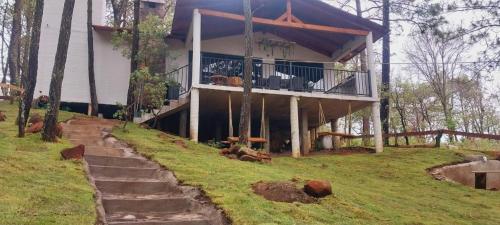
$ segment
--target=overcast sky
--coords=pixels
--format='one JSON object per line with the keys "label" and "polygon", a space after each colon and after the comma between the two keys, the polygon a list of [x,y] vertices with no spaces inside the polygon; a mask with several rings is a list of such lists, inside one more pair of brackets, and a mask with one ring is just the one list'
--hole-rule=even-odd
{"label": "overcast sky", "polygon": [[[391,78],[393,79],[399,76],[403,76],[405,78],[415,79],[415,77],[404,69],[409,65],[405,64],[409,62],[404,52],[408,48],[408,44],[411,40],[410,34],[413,28],[410,24],[405,23],[401,23],[396,27],[401,28],[396,30],[393,22],[393,31],[391,34]],[[355,0],[323,0],[338,7],[344,5],[342,9],[355,14]],[[452,23],[456,24],[467,23],[473,18],[479,15],[462,13],[460,14],[448,15],[448,20]],[[479,44],[470,48],[465,54],[461,61],[466,62],[476,61],[480,50],[484,49],[484,46]],[[500,87],[500,69],[490,72],[491,77],[493,80],[487,84],[491,92],[495,88]],[[371,7],[370,3],[366,0],[361,0],[362,8]],[[380,39],[376,44],[377,50],[380,54],[382,41]],[[381,65],[379,61],[377,67],[381,70]],[[343,4],[347,2],[347,6]],[[379,23],[381,21],[373,21]],[[362,16],[368,16],[367,14]]]}

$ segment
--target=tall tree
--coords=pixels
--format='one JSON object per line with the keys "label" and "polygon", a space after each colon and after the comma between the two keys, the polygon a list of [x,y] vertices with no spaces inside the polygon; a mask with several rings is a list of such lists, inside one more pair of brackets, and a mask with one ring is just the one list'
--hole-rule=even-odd
{"label": "tall tree", "polygon": [[[134,0],[134,17],[132,35],[131,59],[131,74],[132,74],[137,71],[139,65],[139,59],[138,59],[140,35],[139,33],[140,13],[140,0]],[[127,100],[127,105],[131,105],[133,101],[134,97],[134,87],[131,82],[129,85]],[[130,119],[132,118],[127,118]]]}
{"label": "tall tree", "polygon": [[88,53],[88,72],[89,82],[91,106],[91,116],[97,116],[98,112],[98,100],[97,95],[95,78],[94,63],[94,52],[93,35],[93,31],[92,26],[93,22],[92,4],[92,0],[87,0],[87,31]]}
{"label": "tall tree", "polygon": [[[8,15],[9,3],[10,2],[6,1],[5,2],[2,6],[2,15],[1,34],[0,32],[1,38],[0,58],[1,62],[1,71],[3,75],[1,82],[5,84],[7,80],[6,81],[6,77],[8,72],[8,63],[5,62],[5,58],[4,51],[6,46],[8,49],[7,37],[6,39],[8,28],[7,29],[8,21]],[[7,90],[3,88],[2,87],[2,91],[5,96]]]}
{"label": "tall tree", "polygon": [[38,56],[40,37],[41,26],[43,14],[44,4],[44,0],[37,0],[36,3],[34,16],[33,21],[33,25],[31,33],[31,37],[29,55],[28,59],[29,61],[28,66],[28,70],[27,75],[22,77],[22,83],[25,90],[20,101],[20,107],[18,116],[19,120],[18,129],[18,137],[24,137],[25,130],[26,120],[29,116],[36,84],[38,68]]}
{"label": "tall tree", "polygon": [[23,12],[25,24],[24,34],[22,36],[21,49],[23,50],[22,57],[22,66],[20,63],[21,71],[21,84],[23,84],[22,80],[23,76],[27,76],[29,64],[29,59],[28,61],[29,56],[31,33],[31,31],[33,24],[34,5],[35,1],[31,1],[25,0],[23,6]]}
{"label": "tall tree", "polygon": [[[382,93],[383,93],[381,101],[381,117],[383,128],[383,132],[388,135],[390,126],[389,127],[390,109],[389,97],[387,94],[390,90],[390,52],[391,54],[390,45],[390,0],[383,0],[383,24],[384,28],[388,30],[387,34],[383,36],[382,57]],[[387,136],[384,140],[385,145],[389,145],[389,139]]]}
{"label": "tall tree", "polygon": [[[364,147],[369,145],[370,138],[367,137],[369,135],[370,131],[370,113],[368,113],[369,109],[367,108],[363,110],[362,117],[362,133],[365,137],[362,139]],[[366,60],[367,55],[365,51],[362,51],[359,56],[360,62],[361,71],[366,72],[367,72],[367,58]],[[362,11],[361,0],[356,0],[356,13],[358,17],[362,17]]]}
{"label": "tall tree", "polygon": [[111,5],[112,9],[113,19],[113,23],[114,27],[118,28],[119,27],[124,27],[126,24],[126,16],[127,8],[129,1],[130,0],[110,0]]}
{"label": "tall tree", "polygon": [[22,0],[15,0],[14,7],[10,40],[8,56],[8,63],[10,75],[10,83],[17,84],[17,80],[19,76],[19,72],[20,66],[19,64],[20,44],[22,28],[21,26],[22,6]]}
{"label": "tall tree", "polygon": [[59,111],[61,92],[61,88],[64,76],[64,72],[66,63],[68,47],[70,41],[73,12],[75,0],[65,0],[61,21],[58,43],[49,91],[49,104],[47,112],[45,116],[44,125],[42,136],[42,140],[53,142],[57,140],[57,123]]}
{"label": "tall tree", "polygon": [[244,65],[243,98],[241,109],[239,129],[239,142],[243,144],[248,144],[248,132],[250,128],[251,98],[252,80],[253,58],[252,60],[253,50],[253,24],[252,20],[253,16],[252,13],[251,0],[243,0],[243,7],[245,19],[245,54]]}
{"label": "tall tree", "polygon": [[422,75],[431,86],[433,91],[441,105],[445,121],[445,126],[450,130],[455,130],[455,123],[452,114],[453,107],[452,100],[452,89],[450,83],[460,72],[459,62],[466,48],[462,39],[453,39],[441,38],[428,32],[416,36],[409,47],[406,51],[407,58],[409,59],[412,64],[411,66],[418,74]]}

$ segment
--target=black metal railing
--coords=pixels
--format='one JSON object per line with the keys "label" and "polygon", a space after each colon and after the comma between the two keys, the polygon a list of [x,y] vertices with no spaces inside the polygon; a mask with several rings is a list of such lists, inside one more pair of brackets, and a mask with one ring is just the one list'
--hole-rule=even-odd
{"label": "black metal railing", "polygon": [[[365,72],[329,69],[318,67],[295,65],[292,63],[278,63],[274,64],[264,63],[260,60],[255,59],[253,62],[253,71],[252,80],[254,88],[258,88],[274,90],[283,90],[306,92],[318,92],[330,94],[337,94],[367,96],[371,96],[370,85],[370,78],[369,74]],[[202,57],[200,82],[203,84],[208,84],[234,86],[241,86],[244,66],[244,61],[240,58],[228,58]]]}
{"label": "black metal railing", "polygon": [[165,94],[165,101],[167,102],[171,100],[177,100],[184,95],[188,94],[190,90],[191,86],[191,65],[186,65],[182,67],[167,73],[163,76],[167,87],[167,91]]}

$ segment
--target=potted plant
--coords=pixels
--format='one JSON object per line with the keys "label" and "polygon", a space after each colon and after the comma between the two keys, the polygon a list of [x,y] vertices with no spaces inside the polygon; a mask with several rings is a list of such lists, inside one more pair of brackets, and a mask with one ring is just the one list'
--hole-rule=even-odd
{"label": "potted plant", "polygon": [[178,100],[180,95],[180,90],[181,86],[178,82],[173,80],[170,80],[166,82],[167,90],[167,99],[170,100]]}

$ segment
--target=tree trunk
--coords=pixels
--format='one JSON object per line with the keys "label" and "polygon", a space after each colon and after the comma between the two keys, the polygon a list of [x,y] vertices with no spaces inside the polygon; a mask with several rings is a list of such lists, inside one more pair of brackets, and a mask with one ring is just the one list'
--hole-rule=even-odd
{"label": "tree trunk", "polygon": [[32,29],[30,45],[28,69],[27,75],[23,79],[23,86],[25,91],[20,102],[19,117],[19,124],[18,137],[24,137],[25,128],[26,120],[29,116],[36,84],[37,79],[38,65],[38,56],[40,37],[40,33],[43,14],[44,4],[44,0],[37,0],[35,9],[34,20],[33,18],[34,23]]}
{"label": "tree trunk", "polygon": [[[381,118],[383,126],[383,130],[384,134],[389,134],[389,120],[390,106],[388,93],[390,92],[390,33],[390,0],[383,0],[383,25],[385,29],[389,30],[389,31],[383,38],[383,51],[382,55],[383,59],[382,72],[382,88],[381,111]],[[384,140],[385,145],[389,145],[389,139],[387,136]]]}
{"label": "tree trunk", "polygon": [[31,37],[31,31],[33,24],[33,10],[32,12],[30,7],[29,9],[27,8],[32,6],[26,6],[25,10],[26,10],[25,14],[26,26],[26,30],[25,34],[24,43],[22,43],[23,54],[22,55],[22,65],[21,70],[22,72],[20,78],[21,76],[21,81],[20,83],[22,87],[23,85],[23,77],[27,76],[29,64],[29,53],[30,47],[29,49]]}
{"label": "tree trunk", "polygon": [[248,133],[250,124],[251,102],[252,77],[253,63],[252,55],[253,53],[253,30],[251,0],[243,0],[243,4],[245,19],[245,49],[244,72],[244,80],[243,84],[244,88],[240,119],[239,130],[239,142],[242,144],[248,144]]}
{"label": "tree trunk", "polygon": [[[364,146],[368,146],[370,141],[370,138],[366,137],[369,135],[370,131],[370,114],[366,112],[363,112],[362,117],[362,133],[364,136],[362,140]],[[363,72],[367,72],[367,61],[366,57],[367,57],[365,50],[360,53],[360,59],[361,71]],[[356,0],[356,12],[358,17],[362,17],[362,15],[361,0]]]}
{"label": "tree trunk", "polygon": [[11,33],[10,40],[8,56],[8,63],[10,75],[10,84],[18,84],[17,79],[19,76],[19,60],[18,62],[19,55],[19,51],[21,36],[21,20],[22,0],[15,0],[14,7],[14,12],[13,16]]}
{"label": "tree trunk", "polygon": [[[139,44],[139,28],[138,28],[140,21],[140,1],[138,0],[134,0],[134,14],[133,29],[132,33],[133,37],[132,36],[131,58],[131,74],[135,72],[138,68],[138,64],[139,64],[138,60]],[[134,99],[134,93],[133,93],[135,88],[132,84],[132,82],[129,82],[129,86],[127,100],[127,105],[131,105],[133,103]],[[133,113],[129,112],[129,117],[133,117]],[[133,107],[130,107],[130,110],[134,110]],[[126,119],[130,120],[133,118],[128,118]]]}
{"label": "tree trunk", "polygon": [[[5,62],[4,48],[6,44],[5,37],[5,30],[7,22],[7,12],[9,4],[6,0],[4,5],[3,6],[2,19],[1,38],[1,42],[0,57],[2,68],[1,67],[3,76],[1,82],[5,84],[6,82],[6,78],[8,71],[8,66]],[[3,88],[2,89],[3,96],[7,94],[7,89]]]}
{"label": "tree trunk", "polygon": [[52,74],[49,93],[49,104],[47,112],[45,116],[44,125],[42,136],[43,141],[57,142],[57,125],[60,102],[61,88],[63,80],[69,42],[70,41],[73,12],[75,0],[65,0],[62,16],[57,49]]}
{"label": "tree trunk", "polygon": [[97,95],[95,78],[94,63],[94,51],[93,38],[92,19],[93,15],[92,10],[92,0],[87,0],[87,27],[88,49],[88,71],[90,92],[91,108],[91,115],[93,116],[97,116],[98,112],[98,100]]}

